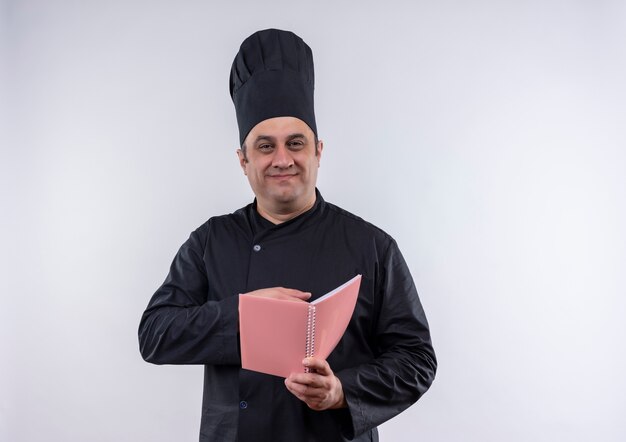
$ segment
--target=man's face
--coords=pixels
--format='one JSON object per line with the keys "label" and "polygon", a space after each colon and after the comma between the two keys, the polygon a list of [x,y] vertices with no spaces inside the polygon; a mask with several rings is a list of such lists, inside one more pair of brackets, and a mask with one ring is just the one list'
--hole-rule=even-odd
{"label": "man's face", "polygon": [[323,147],[320,141],[316,147],[314,133],[302,120],[292,117],[278,117],[262,121],[251,130],[244,142],[246,151],[238,150],[240,164],[257,199],[257,203],[265,209],[283,213],[298,211],[315,201],[315,185]]}

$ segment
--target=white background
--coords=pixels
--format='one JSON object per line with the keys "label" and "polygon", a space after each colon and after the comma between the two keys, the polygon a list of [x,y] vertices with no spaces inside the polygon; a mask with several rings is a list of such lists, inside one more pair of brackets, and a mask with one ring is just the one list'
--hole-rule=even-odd
{"label": "white background", "polygon": [[236,161],[237,127],[228,91],[229,67],[241,41],[257,29],[276,27],[296,31],[313,49],[316,65],[316,114],[325,149],[318,185],[325,198],[369,220],[395,237],[410,265],[430,321],[440,369],[431,390],[412,408],[380,428],[383,441],[626,441],[625,277],[626,273],[626,3],[619,1],[383,1],[245,1],[0,1],[1,198],[0,431],[1,441],[195,441],[198,436],[202,382],[201,366],[151,366],[140,358],[136,334],[140,315],[167,272],[172,257],[191,231],[213,215],[231,212],[251,201],[252,195]]}

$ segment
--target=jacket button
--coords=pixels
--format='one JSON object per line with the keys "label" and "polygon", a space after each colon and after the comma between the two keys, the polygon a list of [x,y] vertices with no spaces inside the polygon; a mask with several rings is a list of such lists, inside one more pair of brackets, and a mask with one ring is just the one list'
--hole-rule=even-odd
{"label": "jacket button", "polygon": [[257,244],[253,246],[253,250],[256,252],[259,252],[261,250],[261,246]]}
{"label": "jacket button", "polygon": [[245,401],[241,401],[239,404],[240,409],[246,409],[248,407],[248,403]]}

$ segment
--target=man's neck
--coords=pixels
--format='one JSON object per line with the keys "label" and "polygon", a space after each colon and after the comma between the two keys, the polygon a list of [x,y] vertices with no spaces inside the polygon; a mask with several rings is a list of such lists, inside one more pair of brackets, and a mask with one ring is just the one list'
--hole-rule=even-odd
{"label": "man's neck", "polygon": [[295,209],[291,207],[279,207],[271,208],[265,207],[257,198],[257,212],[264,218],[276,225],[286,222],[298,216],[312,208],[316,201],[316,195],[313,193],[312,199],[308,202],[300,207]]}

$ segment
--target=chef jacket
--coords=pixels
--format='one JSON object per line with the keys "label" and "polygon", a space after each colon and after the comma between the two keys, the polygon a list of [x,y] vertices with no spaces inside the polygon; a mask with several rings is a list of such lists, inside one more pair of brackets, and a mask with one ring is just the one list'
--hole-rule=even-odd
{"label": "chef jacket", "polygon": [[[427,321],[409,270],[394,240],[379,228],[324,200],[316,188],[316,203],[310,210],[286,222],[276,225],[261,217],[256,210],[256,201],[232,214],[213,217],[193,232],[177,253],[165,281],[152,297],[140,323],[139,338],[141,354],[146,361],[157,364],[204,364],[204,385],[200,437],[201,441],[365,441],[378,441],[377,426],[406,409],[428,389],[435,376],[436,362]],[[363,275],[354,313],[345,334],[327,360],[342,385],[348,409],[314,411],[287,390],[282,378],[241,369],[238,332],[238,295],[258,289],[280,286],[312,293],[312,301],[357,275]]]}

